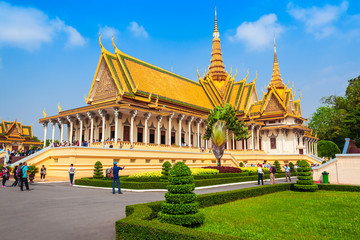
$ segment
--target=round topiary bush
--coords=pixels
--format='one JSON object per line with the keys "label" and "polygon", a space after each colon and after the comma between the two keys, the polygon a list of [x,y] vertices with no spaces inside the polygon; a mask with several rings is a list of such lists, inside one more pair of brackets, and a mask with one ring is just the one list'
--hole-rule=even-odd
{"label": "round topiary bush", "polygon": [[97,161],[94,166],[94,172],[93,177],[96,178],[104,178],[103,171],[103,167],[101,162],[99,161]]}
{"label": "round topiary bush", "polygon": [[274,165],[278,173],[281,173],[282,172],[280,164],[278,160],[277,159],[274,163]]}
{"label": "round topiary bush", "polygon": [[297,172],[298,178],[297,182],[298,183],[294,184],[295,189],[301,191],[316,191],[318,188],[319,187],[315,184],[314,183],[313,177],[311,172],[311,168],[309,164],[304,160],[303,160],[298,163],[299,168],[297,169],[298,173]]}
{"label": "round topiary bush", "polygon": [[170,172],[172,166],[170,162],[168,161],[167,161],[163,163],[162,168],[162,175],[160,179],[163,181],[168,181],[169,172]]}
{"label": "round topiary bush", "polygon": [[204,221],[204,215],[198,212],[199,205],[196,199],[196,194],[192,192],[195,188],[194,179],[191,172],[190,168],[186,164],[182,162],[178,162],[171,168],[168,179],[169,183],[167,187],[168,191],[165,195],[166,202],[161,205],[161,210],[158,214],[158,219],[162,222],[179,225],[187,226],[191,227],[201,225]]}

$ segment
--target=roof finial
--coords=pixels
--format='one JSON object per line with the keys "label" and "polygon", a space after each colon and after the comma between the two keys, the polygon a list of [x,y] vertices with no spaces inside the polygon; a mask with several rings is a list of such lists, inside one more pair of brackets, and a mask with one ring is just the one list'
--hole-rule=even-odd
{"label": "roof finial", "polygon": [[216,5],[215,7],[215,23],[213,37],[215,38],[219,38],[220,35],[219,34],[217,22],[217,18]]}
{"label": "roof finial", "polygon": [[101,33],[99,31],[99,44],[101,47],[102,49],[103,47],[101,40]]}
{"label": "roof finial", "polygon": [[275,34],[274,35],[274,62],[277,62],[277,58],[276,47]]}

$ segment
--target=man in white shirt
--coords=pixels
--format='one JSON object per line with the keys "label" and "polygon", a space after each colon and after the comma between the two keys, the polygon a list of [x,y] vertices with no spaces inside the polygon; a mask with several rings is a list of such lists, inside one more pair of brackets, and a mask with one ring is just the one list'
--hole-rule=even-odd
{"label": "man in white shirt", "polygon": [[291,177],[290,168],[286,163],[284,167],[285,171],[285,174],[286,182],[288,182],[288,177],[290,182],[291,182]]}
{"label": "man in white shirt", "polygon": [[262,168],[261,164],[258,164],[258,185],[260,185],[260,178],[263,186],[264,185],[263,178],[264,173]]}

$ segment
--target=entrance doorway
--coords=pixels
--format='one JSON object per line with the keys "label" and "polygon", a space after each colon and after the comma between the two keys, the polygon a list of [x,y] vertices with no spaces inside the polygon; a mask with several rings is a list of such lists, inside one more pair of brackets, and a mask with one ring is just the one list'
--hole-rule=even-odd
{"label": "entrance doorway", "polygon": [[150,129],[150,132],[149,143],[155,143],[155,130],[154,129]]}
{"label": "entrance doorway", "polygon": [[161,131],[161,144],[166,144],[165,141],[166,137],[165,139],[166,133],[166,131]]}
{"label": "entrance doorway", "polygon": [[137,128],[137,142],[143,142],[143,128],[139,128],[141,127]]}

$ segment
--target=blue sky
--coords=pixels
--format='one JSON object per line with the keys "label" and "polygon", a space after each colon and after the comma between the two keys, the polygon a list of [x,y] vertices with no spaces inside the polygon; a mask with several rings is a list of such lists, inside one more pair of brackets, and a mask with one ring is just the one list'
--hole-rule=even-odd
{"label": "blue sky", "polygon": [[[98,31],[103,35],[103,44],[109,51],[114,52],[111,42],[111,35],[114,34],[117,47],[122,51],[137,58],[176,73],[193,80],[197,80],[197,67],[201,75],[209,64],[214,23],[214,1],[57,1],[18,1],[0,2],[0,61],[1,101],[0,116],[5,120],[23,120],[23,124],[34,124],[34,134],[42,138],[43,134],[42,126],[38,122],[45,107],[48,116],[58,114],[57,105],[59,101],[63,110],[84,106],[84,95],[88,94],[100,55],[100,48],[98,42]],[[227,70],[238,68],[237,80],[242,80],[249,68],[250,74],[248,80],[254,79],[256,70],[259,76],[256,85],[261,98],[261,88],[268,84],[271,78],[273,58],[273,36],[276,35],[277,50],[280,69],[284,83],[293,82],[298,96],[301,89],[303,116],[308,117],[320,104],[320,98],[333,94],[343,95],[349,79],[360,75],[360,2],[355,0],[313,1],[236,1],[224,0],[217,2],[218,21],[224,62]]]}

